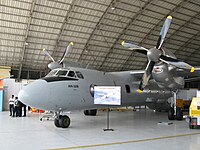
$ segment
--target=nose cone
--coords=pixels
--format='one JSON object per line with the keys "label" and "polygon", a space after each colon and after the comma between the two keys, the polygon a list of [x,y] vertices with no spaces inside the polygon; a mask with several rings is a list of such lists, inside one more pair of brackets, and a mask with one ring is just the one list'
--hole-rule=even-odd
{"label": "nose cone", "polygon": [[38,80],[26,86],[19,92],[18,96],[20,101],[21,101],[25,104],[29,106],[41,109],[45,109],[46,103],[48,101],[48,97],[50,93],[49,90],[48,85],[47,87],[47,82],[44,80]]}

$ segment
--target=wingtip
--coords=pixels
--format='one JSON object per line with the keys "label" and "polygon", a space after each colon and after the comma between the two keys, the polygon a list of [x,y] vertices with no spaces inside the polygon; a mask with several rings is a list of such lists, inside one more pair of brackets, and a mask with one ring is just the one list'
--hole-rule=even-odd
{"label": "wingtip", "polygon": [[121,43],[122,47],[125,43],[125,41],[122,41]]}
{"label": "wingtip", "polygon": [[190,72],[194,72],[195,70],[195,68],[193,66],[190,70]]}
{"label": "wingtip", "polygon": [[167,19],[172,19],[172,16],[168,16]]}

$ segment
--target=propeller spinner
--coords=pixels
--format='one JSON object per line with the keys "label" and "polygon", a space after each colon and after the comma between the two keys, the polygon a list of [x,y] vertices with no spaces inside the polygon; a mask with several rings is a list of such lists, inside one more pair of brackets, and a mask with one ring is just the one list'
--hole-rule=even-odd
{"label": "propeller spinner", "polygon": [[[142,51],[146,51],[147,56],[148,60],[148,64],[147,65],[141,81],[140,83],[138,92],[142,92],[146,85],[147,85],[151,75],[153,69],[155,64],[156,63],[160,61],[174,66],[178,68],[186,69],[190,69],[191,72],[194,72],[194,67],[184,62],[179,60],[165,55],[161,49],[163,43],[170,26],[172,21],[172,16],[168,16],[165,21],[160,33],[157,43],[156,47],[154,48],[149,49],[149,50],[143,47],[141,47],[137,45],[123,41],[121,44],[125,47],[131,50],[137,50],[138,52]],[[143,53],[145,52],[140,52]]]}
{"label": "propeller spinner", "polygon": [[65,58],[69,51],[70,50],[73,48],[71,47],[75,44],[72,42],[71,41],[65,50],[65,52],[63,54],[62,58],[60,60],[56,61],[54,59],[49,53],[46,49],[43,49],[44,54],[48,56],[52,61],[52,62],[48,64],[48,68],[52,70],[52,69],[61,68],[62,66],[62,62],[64,61],[64,57]]}

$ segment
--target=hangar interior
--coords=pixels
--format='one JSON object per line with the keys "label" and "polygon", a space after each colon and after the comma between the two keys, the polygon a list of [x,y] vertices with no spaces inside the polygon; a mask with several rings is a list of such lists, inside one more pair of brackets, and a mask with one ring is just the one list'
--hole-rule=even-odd
{"label": "hangar interior", "polygon": [[[66,57],[64,61],[70,61],[88,65],[93,68],[102,71],[108,72],[115,71],[144,70],[147,64],[147,56],[125,48],[120,45],[123,40],[131,42],[149,49],[155,46],[162,26],[165,19],[169,14],[173,17],[173,21],[167,34],[163,47],[172,51],[177,58],[186,62],[193,66],[199,66],[200,60],[200,0],[41,0],[0,0],[0,65],[0,69],[5,69],[5,66],[10,68],[10,75],[19,82],[22,79],[38,79],[46,75],[49,71],[47,66],[51,61],[42,51],[43,47],[48,51],[56,61],[61,58],[67,46],[70,42],[74,42],[73,48]],[[83,131],[83,137],[88,137],[98,141],[93,143],[97,145],[88,149],[101,149],[103,144],[109,142],[103,149],[120,149],[140,146],[144,149],[137,140],[144,139],[146,134],[149,140],[144,141],[153,149],[158,149],[157,142],[160,142],[155,140],[155,146],[151,145],[151,140],[157,137],[153,132],[158,131],[160,139],[166,139],[173,145],[172,149],[179,149],[176,144],[180,142],[179,147],[182,143],[182,149],[195,149],[199,144],[198,132],[189,130],[185,122],[182,124],[176,120],[172,126],[158,127],[150,121],[155,119],[156,123],[160,121],[167,121],[162,113],[157,116],[151,112],[152,116],[148,116],[148,111],[138,115],[142,118],[135,117],[136,116],[128,111],[128,120],[122,120],[128,124],[125,128],[118,120],[114,122],[120,126],[119,130],[107,134],[99,132],[100,139],[87,133],[90,129],[87,123],[83,123],[80,127],[77,123],[82,123],[75,119],[76,126],[69,128],[73,132],[56,129],[48,125],[48,121],[41,124],[38,123],[38,116],[31,114],[33,118],[29,117],[21,119],[17,118],[7,118],[6,112],[0,113],[0,124],[1,132],[6,138],[15,140],[15,135],[19,133],[14,131],[16,127],[19,128],[24,127],[18,131],[25,133],[19,139],[28,143],[26,146],[31,147],[32,140],[26,141],[26,134],[30,135],[34,133],[38,138],[41,129],[46,131],[42,136],[47,141],[37,142],[38,139],[31,135],[34,140],[36,145],[40,144],[43,146],[33,147],[33,149],[61,148],[68,147],[73,147],[77,145],[90,145],[89,140],[82,138],[78,143],[74,139],[79,138],[78,134]],[[104,120],[99,122],[92,118],[82,118],[88,121],[94,133],[96,132],[95,127],[100,124],[99,128],[104,127]],[[13,149],[11,140],[5,142],[4,137],[0,137],[0,142],[4,149]],[[185,88],[200,88],[200,82],[196,81],[186,83]],[[131,132],[136,136],[132,136],[123,130],[135,127]],[[49,145],[43,143],[60,142],[61,139],[61,144]],[[171,146],[165,141],[161,146],[165,148]],[[74,134],[72,141],[62,133],[69,135]],[[140,128],[140,124],[145,124],[143,131],[137,132]],[[117,140],[113,139],[123,132],[124,134]],[[114,113],[114,118],[121,115],[118,113]],[[36,126],[33,130],[27,126]],[[72,115],[78,118],[79,115],[73,114]],[[73,144],[66,145],[66,141]],[[102,144],[98,148],[98,142]],[[142,120],[143,116],[147,121]],[[9,124],[9,129],[7,129],[7,124]],[[59,138],[54,135],[59,134]],[[123,115],[118,119],[124,118]],[[119,146],[122,141],[122,147]],[[138,122],[134,122],[135,118]],[[186,139],[187,143],[183,143]],[[150,122],[150,127],[147,126]],[[163,129],[166,132],[162,133]],[[99,117],[104,113],[101,113]]]}
{"label": "hangar interior", "polygon": [[55,60],[59,60],[63,54],[64,50],[69,42],[75,42],[74,46],[67,56],[65,60],[78,62],[91,65],[95,69],[106,71],[137,70],[145,69],[147,61],[145,56],[126,49],[119,44],[124,40],[132,42],[147,48],[151,48],[155,46],[163,22],[167,15],[173,16],[173,22],[168,33],[165,41],[163,47],[172,50],[176,57],[189,63],[194,66],[199,66],[199,27],[200,23],[199,18],[199,10],[200,4],[198,0],[189,1],[177,0],[124,0],[103,0],[99,1],[93,0],[71,0],[67,1],[63,0],[14,0],[4,1],[2,0],[0,8],[1,18],[0,30],[1,36],[1,60],[0,65],[5,66],[11,66],[13,74],[15,78],[39,78],[48,72],[47,65],[50,61],[48,57],[43,54],[42,49],[46,48]]}

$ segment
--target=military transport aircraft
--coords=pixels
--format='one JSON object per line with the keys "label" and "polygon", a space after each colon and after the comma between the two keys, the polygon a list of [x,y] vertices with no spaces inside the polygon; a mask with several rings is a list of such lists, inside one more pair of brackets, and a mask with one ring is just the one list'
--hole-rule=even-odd
{"label": "military transport aircraft", "polygon": [[[110,72],[105,73],[105,72],[79,67],[70,67],[64,66],[63,60],[73,45],[72,41],[69,45],[60,61],[55,61],[45,49],[44,52],[50,57],[53,62],[48,65],[51,70],[51,72],[44,77],[24,87],[19,93],[19,99],[24,103],[33,107],[46,110],[50,110],[55,112],[55,118],[54,123],[56,127],[68,128],[70,124],[70,118],[66,115],[62,115],[63,111],[77,110],[83,109],[85,115],[96,115],[98,107],[108,107],[104,105],[94,105],[94,86],[121,86],[121,106],[134,106],[147,105],[149,108],[159,110],[170,110],[169,118],[174,119],[174,109],[169,106],[168,99],[172,97],[172,91],[179,89],[184,87],[184,74],[178,72],[183,72],[183,69],[194,71],[194,68],[187,63],[177,60],[175,56],[169,50],[165,50],[161,48],[165,37],[171,23],[172,17],[168,16],[162,28],[156,47],[149,50],[145,48],[129,43],[123,41],[122,45],[130,49],[147,55],[149,61],[145,71],[132,71]],[[177,113],[179,118],[181,113]],[[153,78],[150,78],[151,74]]]}

